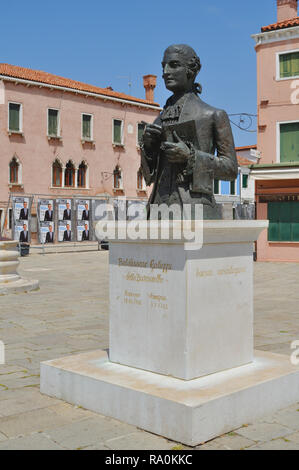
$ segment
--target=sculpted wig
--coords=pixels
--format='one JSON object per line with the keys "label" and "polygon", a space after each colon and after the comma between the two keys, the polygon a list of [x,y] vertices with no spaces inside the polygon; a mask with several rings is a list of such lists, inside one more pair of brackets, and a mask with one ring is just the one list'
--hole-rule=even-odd
{"label": "sculpted wig", "polygon": [[[202,66],[199,58],[193,48],[185,44],[176,44],[170,46],[165,50],[164,55],[170,53],[175,53],[179,54],[183,63],[187,69],[187,73],[189,77],[193,77],[194,81]],[[198,83],[193,83],[193,91],[197,93],[202,93],[202,86]]]}

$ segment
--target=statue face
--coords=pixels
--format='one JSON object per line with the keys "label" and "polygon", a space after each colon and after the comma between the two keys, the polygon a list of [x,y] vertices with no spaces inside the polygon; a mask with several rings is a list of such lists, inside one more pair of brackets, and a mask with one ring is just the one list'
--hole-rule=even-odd
{"label": "statue face", "polygon": [[192,78],[188,77],[187,68],[183,62],[179,54],[174,52],[168,52],[164,54],[162,65],[163,71],[163,77],[165,84],[166,88],[174,93],[186,91],[190,89],[193,82]]}

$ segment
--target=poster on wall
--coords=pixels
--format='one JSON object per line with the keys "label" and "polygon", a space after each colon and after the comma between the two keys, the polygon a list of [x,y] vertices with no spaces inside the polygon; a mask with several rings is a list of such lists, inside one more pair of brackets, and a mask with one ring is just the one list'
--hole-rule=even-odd
{"label": "poster on wall", "polygon": [[70,220],[64,220],[66,221],[60,220],[58,223],[58,241],[61,242],[71,242],[72,240],[72,225]]}
{"label": "poster on wall", "polygon": [[58,214],[58,220],[61,221],[71,221],[72,219],[72,200],[70,199],[59,199],[57,200]]}
{"label": "poster on wall", "polygon": [[40,243],[44,244],[53,243],[54,243],[55,235],[55,229],[54,222],[50,222],[46,221],[47,222],[40,222],[39,233]]}
{"label": "poster on wall", "polygon": [[91,201],[89,200],[76,200],[76,204],[77,220],[80,221],[90,221],[91,219]]}
{"label": "poster on wall", "polygon": [[28,197],[13,197],[13,211],[14,219],[15,221],[24,220],[28,221],[30,218],[30,198]]}
{"label": "poster on wall", "polygon": [[31,203],[31,197],[21,197],[17,196],[12,198],[13,211],[12,224],[12,231],[14,239],[22,243],[30,243],[31,239],[30,235]]}
{"label": "poster on wall", "polygon": [[77,224],[77,241],[81,242],[91,240],[89,226],[89,221],[78,221]]}
{"label": "poster on wall", "polygon": [[30,236],[28,224],[27,220],[19,220],[15,222],[14,229],[14,239],[17,240],[21,243],[30,243]]}
{"label": "poster on wall", "polygon": [[38,201],[39,209],[39,221],[42,222],[53,222],[54,220],[54,203],[53,199],[41,199]]}

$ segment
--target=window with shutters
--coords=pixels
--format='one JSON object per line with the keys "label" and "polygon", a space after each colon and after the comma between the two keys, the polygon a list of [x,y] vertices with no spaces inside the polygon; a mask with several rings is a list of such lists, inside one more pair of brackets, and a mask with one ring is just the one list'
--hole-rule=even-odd
{"label": "window with shutters", "polygon": [[299,242],[299,201],[286,201],[284,202],[268,202],[268,216],[269,222],[268,237],[268,241],[277,242]]}
{"label": "window with shutters", "polygon": [[11,132],[21,133],[22,131],[22,105],[18,103],[9,102],[9,109],[8,130]]}
{"label": "window with shutters", "polygon": [[287,78],[292,78],[299,77],[299,50],[297,51],[289,52],[287,53],[279,54],[279,77],[280,79]]}
{"label": "window with shutters", "polygon": [[140,146],[140,145],[144,131],[145,128],[145,124],[143,123],[138,123],[137,126],[137,145]]}
{"label": "window with shutters", "polygon": [[230,195],[235,195],[236,193],[236,180],[232,180],[234,181],[230,181]]}
{"label": "window with shutters", "polygon": [[219,193],[220,195],[220,186],[219,181],[218,179],[214,179],[214,194],[218,195]]}
{"label": "window with shutters", "polygon": [[62,187],[62,166],[58,160],[55,160],[55,161],[52,166],[52,186]]}
{"label": "window with shutters", "polygon": [[82,140],[88,141],[92,141],[93,139],[93,116],[90,114],[82,114]]}
{"label": "window with shutters", "polygon": [[116,145],[123,145],[123,121],[121,120],[113,119],[113,144]]}
{"label": "window with shutters", "polygon": [[67,187],[73,187],[75,184],[75,169],[74,164],[70,161],[68,161],[65,168],[65,178],[64,185]]}
{"label": "window with shutters", "polygon": [[19,164],[16,158],[17,157],[13,157],[9,165],[9,181],[11,184],[15,184],[19,183]]}
{"label": "window with shutters", "polygon": [[242,177],[242,188],[244,189],[248,188],[248,181],[249,175],[247,174],[243,174]]}
{"label": "window with shutters", "polygon": [[59,125],[59,110],[55,109],[48,109],[48,136],[51,137],[58,137],[60,136]]}
{"label": "window with shutters", "polygon": [[82,161],[78,168],[77,177],[77,186],[80,187],[85,188],[86,186],[86,182],[87,166],[84,161]]}
{"label": "window with shutters", "polygon": [[116,166],[113,173],[113,179],[114,189],[123,189],[122,172],[120,167],[118,166]]}
{"label": "window with shutters", "polygon": [[280,162],[299,162],[299,121],[290,123],[280,124]]}

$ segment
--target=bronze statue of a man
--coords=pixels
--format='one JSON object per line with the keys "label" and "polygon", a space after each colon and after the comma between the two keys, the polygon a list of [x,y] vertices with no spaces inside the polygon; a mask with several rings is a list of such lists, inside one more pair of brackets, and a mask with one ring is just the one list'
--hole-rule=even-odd
{"label": "bronze statue of a man", "polygon": [[238,170],[234,142],[228,117],[225,111],[214,108],[201,100],[198,95],[201,91],[201,86],[194,81],[201,68],[200,59],[191,47],[183,44],[169,46],[165,51],[162,64],[164,81],[166,86],[173,94],[167,101],[163,110],[153,124],[146,125],[141,144],[141,168],[147,185],[155,184],[149,200],[149,205],[154,204],[180,205],[187,204],[203,204],[203,218],[208,219],[221,219],[221,207],[216,204],[213,192],[213,179],[226,180],[236,180]]}

